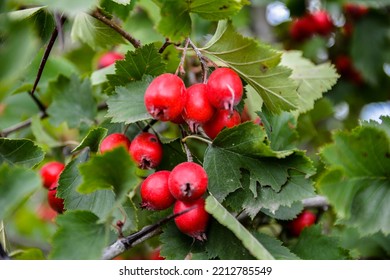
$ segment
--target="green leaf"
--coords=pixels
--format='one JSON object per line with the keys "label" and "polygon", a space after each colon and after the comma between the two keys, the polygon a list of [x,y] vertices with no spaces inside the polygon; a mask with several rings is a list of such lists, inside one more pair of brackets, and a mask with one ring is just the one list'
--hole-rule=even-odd
{"label": "green leaf", "polygon": [[220,21],[215,34],[209,41],[201,51],[219,60],[225,65],[233,69],[252,87],[258,92],[263,100],[265,105],[270,112],[277,113],[283,110],[287,111],[299,109],[299,97],[297,91],[297,85],[290,77],[292,71],[287,67],[278,65],[282,54],[268,46],[253,39],[244,37],[235,31],[231,23],[227,21]]}
{"label": "green leaf", "polygon": [[10,256],[14,260],[46,260],[46,259],[42,251],[42,250],[35,248],[29,248],[22,251],[18,251]]}
{"label": "green leaf", "polygon": [[18,165],[26,167],[33,167],[42,161],[44,157],[44,151],[39,147],[32,141],[28,139],[16,139],[0,138],[0,164],[6,163],[10,165]]}
{"label": "green leaf", "polygon": [[20,167],[12,167],[5,164],[1,164],[0,167],[0,221],[6,218],[17,210],[21,203],[22,203],[28,198],[38,189],[41,187],[41,181],[39,176],[34,171]]}
{"label": "green leaf", "polygon": [[194,0],[189,2],[189,12],[198,14],[201,17],[208,20],[216,21],[228,18],[234,15],[243,8],[244,5],[250,4],[250,2],[246,0],[211,0],[213,1],[207,0]]}
{"label": "green leaf", "polygon": [[144,76],[150,75],[151,76],[157,76],[165,72],[166,64],[162,61],[162,57],[159,53],[157,48],[153,44],[149,44],[139,48],[134,51],[130,51],[126,53],[124,60],[116,61],[115,66],[115,74],[108,74],[107,78],[112,86],[125,86],[130,82],[144,79]]}
{"label": "green leaf", "polygon": [[92,49],[96,50],[98,48],[108,48],[114,45],[125,43],[124,39],[115,31],[110,27],[86,13],[80,12],[75,16],[71,32],[71,36],[72,40],[76,41],[80,41],[89,45]]}
{"label": "green leaf", "polygon": [[339,76],[337,73],[335,68],[329,63],[324,63],[317,65],[313,64],[309,59],[302,57],[302,52],[298,51],[289,51],[283,53],[281,64],[292,69],[292,74],[290,78],[294,79],[297,82],[298,86],[297,90],[299,95],[298,113],[303,113],[312,109],[316,100],[322,97],[322,94],[331,89],[335,84]]}
{"label": "green leaf", "polygon": [[146,120],[151,118],[150,114],[148,113],[144,104],[144,97],[145,91],[152,80],[150,76],[148,76],[143,80],[130,83],[126,86],[116,87],[116,94],[109,97],[108,101],[107,99],[108,111],[106,117],[112,118],[111,122],[118,123],[123,123],[128,124],[143,120]]}
{"label": "green leaf", "polygon": [[252,187],[258,182],[264,186],[270,186],[274,191],[279,191],[281,186],[285,184],[288,178],[287,167],[282,167],[278,160],[294,153],[292,150],[288,151],[274,152],[265,142],[266,133],[261,127],[251,122],[247,122],[230,129],[225,129],[217,136],[212,145],[207,148],[204,159],[204,166],[209,177],[209,189],[220,202],[230,193],[242,187],[240,180],[242,169],[248,170],[250,174],[250,180]]}
{"label": "green leaf", "polygon": [[80,144],[74,149],[73,148],[72,153],[74,153],[80,151],[85,148],[88,147],[91,152],[98,152],[100,143],[104,138],[107,134],[107,129],[100,127],[95,127],[90,129],[88,133],[84,138]]}
{"label": "green leaf", "polygon": [[131,2],[131,0],[110,0],[112,1],[122,5],[129,5]]}
{"label": "green leaf", "polygon": [[321,231],[320,225],[316,225],[305,228],[300,235],[298,241],[292,249],[293,252],[301,258],[307,260],[342,260],[349,259],[349,255],[348,251],[340,247],[339,241],[337,238],[324,235]]}
{"label": "green leaf", "polygon": [[46,111],[49,114],[51,123],[57,126],[66,121],[70,128],[78,128],[82,122],[91,125],[97,113],[97,109],[96,102],[93,97],[91,84],[88,79],[80,80],[75,74],[68,78],[61,75],[55,82],[50,83],[49,87],[53,93],[53,101]]}
{"label": "green leaf", "polygon": [[47,5],[49,9],[55,12],[60,11],[65,13],[71,16],[76,16],[80,13],[83,12],[87,12],[89,11],[98,5],[98,0],[85,0],[81,1],[77,0],[69,0],[65,1],[59,0],[38,0],[39,3]]}
{"label": "green leaf", "polygon": [[7,16],[12,20],[23,20],[33,16],[37,13],[46,8],[46,6],[41,6],[39,7],[29,8],[16,11],[14,11],[7,13]]}
{"label": "green leaf", "polygon": [[36,141],[37,142],[41,145],[46,145],[50,148],[57,147],[61,146],[62,144],[46,132],[42,124],[43,120],[37,115],[36,115],[32,117],[31,128],[31,129]]}
{"label": "green leaf", "polygon": [[379,231],[383,232],[385,235],[390,233],[390,182],[390,139],[384,130],[371,126],[363,126],[355,128],[352,132],[345,132],[341,131],[334,134],[334,143],[328,145],[323,148],[321,152],[321,157],[329,169],[324,173],[318,182],[319,189],[326,195],[330,202],[334,207],[341,223],[357,228],[362,235],[366,235],[373,234]]}
{"label": "green leaf", "polygon": [[187,157],[184,151],[183,150],[181,139],[180,140],[179,138],[174,140],[167,143],[163,143],[163,157],[161,161],[161,162],[157,168],[159,170],[172,170],[174,167],[180,163],[187,161]]}
{"label": "green leaf", "polygon": [[266,129],[267,135],[272,149],[277,151],[293,149],[296,148],[298,138],[298,134],[296,130],[297,122],[296,117],[292,113],[286,112],[282,112],[276,115],[270,113],[266,110],[262,110],[264,111],[258,113]]}
{"label": "green leaf", "polygon": [[127,150],[122,147],[120,147],[103,154],[94,156],[89,162],[82,164],[79,168],[83,178],[83,183],[78,187],[78,191],[85,194],[100,190],[113,190],[116,196],[116,201],[121,201],[129,191],[137,186],[140,180],[135,174],[137,167],[135,163],[132,160]]}
{"label": "green leaf", "polygon": [[291,204],[291,206],[287,206],[281,205],[274,213],[269,210],[270,209],[263,208],[262,207],[261,212],[275,219],[280,220],[292,220],[297,217],[298,214],[302,212],[303,208],[303,203],[300,201],[296,201]]}
{"label": "green leaf", "polygon": [[98,223],[99,219],[97,216],[90,212],[86,211],[66,211],[65,213],[57,217],[56,222],[59,228],[53,237],[52,250],[50,257],[52,259],[77,260],[84,260],[88,259],[93,260],[100,259],[102,255],[104,247],[107,245],[107,230],[105,226]]}
{"label": "green leaf", "polygon": [[274,257],[275,259],[280,260],[296,260],[300,258],[290,251],[287,247],[283,246],[281,241],[270,236],[262,233],[254,233],[254,235]]}
{"label": "green leaf", "polygon": [[245,248],[255,257],[260,260],[265,259],[273,260],[274,258],[266,248],[231,214],[217,201],[218,200],[211,195],[206,199],[206,211],[212,215],[217,221],[231,230],[242,243]]}

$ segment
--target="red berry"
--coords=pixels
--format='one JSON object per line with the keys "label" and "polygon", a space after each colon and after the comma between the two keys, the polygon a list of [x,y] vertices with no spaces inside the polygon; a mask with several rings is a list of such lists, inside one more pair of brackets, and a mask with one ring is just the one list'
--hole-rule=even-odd
{"label": "red berry", "polygon": [[163,210],[168,208],[174,204],[175,200],[170,191],[168,185],[168,179],[171,172],[169,171],[158,171],[148,176],[143,182],[140,188],[140,192],[142,200],[141,207],[150,210]]}
{"label": "red berry", "polygon": [[343,9],[346,15],[350,16],[352,19],[357,20],[359,19],[368,13],[369,10],[367,6],[359,4],[353,3],[346,3],[343,5]]}
{"label": "red berry", "polygon": [[160,249],[156,249],[150,253],[150,255],[149,259],[152,260],[165,260],[165,258],[160,255]]}
{"label": "red berry", "polygon": [[98,63],[98,67],[99,69],[104,68],[111,65],[111,64],[115,63],[116,60],[121,60],[125,58],[126,57],[122,54],[117,52],[111,51],[102,55],[99,59]]}
{"label": "red berry", "polygon": [[334,27],[332,20],[328,12],[324,10],[320,10],[313,13],[312,14],[312,19],[315,30],[315,32],[319,34],[320,35],[325,36],[329,35],[332,31]]}
{"label": "red berry", "polygon": [[289,32],[292,39],[299,42],[307,39],[311,37],[315,32],[315,27],[313,24],[313,22],[311,14],[308,14],[300,18],[295,18],[297,19],[293,20],[290,26]]}
{"label": "red berry", "polygon": [[57,182],[56,182],[52,184],[53,185],[49,188],[48,195],[48,202],[51,208],[56,211],[56,212],[61,214],[62,213],[64,212],[64,201],[63,199],[56,196],[57,190]]}
{"label": "red berry", "polygon": [[299,236],[302,231],[305,227],[308,227],[314,224],[316,220],[316,215],[312,212],[308,210],[305,210],[287,225],[292,235],[297,236]]}
{"label": "red berry", "polygon": [[153,118],[158,120],[165,121],[170,121],[175,119],[181,114],[185,104],[186,100],[186,88],[183,81],[177,76],[169,73],[165,73],[157,77],[151,82],[146,91],[144,97],[144,102],[147,110]]}
{"label": "red berry", "polygon": [[130,145],[129,152],[133,159],[138,165],[142,169],[152,169],[158,166],[162,159],[163,153],[163,148],[158,138],[154,134],[147,132],[142,132],[134,138]]}
{"label": "red berry", "polygon": [[239,113],[235,110],[232,111],[228,110],[217,110],[212,119],[207,122],[202,126],[205,133],[212,139],[214,139],[219,133],[222,129],[226,127],[230,128],[241,123],[241,118]]}
{"label": "red berry", "polygon": [[207,96],[207,92],[208,86],[205,84],[198,83],[191,86],[187,89],[187,100],[185,105],[183,111],[182,115],[184,119],[188,124],[192,132],[196,131],[198,126],[203,123],[207,122],[213,116],[214,112],[214,108],[209,101]]}
{"label": "red berry", "polygon": [[61,173],[65,167],[65,166],[62,162],[52,161],[54,162],[49,162],[42,166],[40,170],[40,174],[43,184],[44,187],[48,189],[53,183],[57,182]]}
{"label": "red berry", "polygon": [[196,163],[192,162],[185,162],[179,164],[172,170],[168,180],[169,189],[171,193],[176,199],[184,201],[192,201],[196,200],[202,196],[206,192],[208,183],[208,177],[206,172],[202,166]]}
{"label": "red berry", "polygon": [[127,151],[129,148],[131,143],[129,139],[128,139],[126,135],[119,133],[113,133],[104,138],[100,145],[100,152],[103,153],[111,150],[120,146],[123,146]]}
{"label": "red berry", "polygon": [[193,202],[185,202],[178,200],[175,203],[173,211],[174,215],[187,210],[189,211],[175,218],[174,220],[177,227],[180,231],[196,239],[202,241],[207,239],[205,233],[209,219],[209,215],[205,209],[205,199],[201,198]]}
{"label": "red berry", "polygon": [[215,107],[221,109],[227,109],[232,110],[233,106],[237,105],[240,101],[242,97],[243,93],[243,85],[241,80],[239,76],[236,72],[231,69],[227,68],[219,68],[214,71],[210,74],[207,84],[208,88],[207,93],[208,98],[211,104]]}

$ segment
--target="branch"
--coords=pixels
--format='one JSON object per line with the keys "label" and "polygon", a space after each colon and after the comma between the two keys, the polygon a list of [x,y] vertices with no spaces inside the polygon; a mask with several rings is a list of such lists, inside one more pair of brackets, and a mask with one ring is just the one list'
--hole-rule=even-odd
{"label": "branch", "polygon": [[51,37],[45,51],[40,64],[38,70],[34,84],[32,89],[29,93],[32,98],[39,108],[41,112],[45,115],[46,115],[46,108],[42,102],[35,96],[35,92],[38,84],[42,75],[44,69],[48,58],[56,40],[59,32],[60,27],[61,28],[65,21],[65,17],[60,16],[59,21],[59,25],[55,27],[55,28],[52,33]]}
{"label": "branch", "polygon": [[207,63],[204,56],[202,55],[200,51],[189,38],[189,44],[195,52],[200,62],[202,70],[202,79],[203,83],[206,83],[207,81],[207,74],[208,68]]}
{"label": "branch", "polygon": [[117,32],[123,37],[127,40],[136,48],[142,47],[141,46],[141,42],[133,37],[132,35],[128,33],[124,30],[118,25],[113,21],[109,19],[100,12],[101,11],[97,9],[91,13],[91,17],[92,16],[100,21],[113,29]]}
{"label": "branch", "polygon": [[171,220],[192,210],[195,207],[192,207],[176,214],[173,214],[163,219],[152,225],[148,225],[139,231],[132,234],[124,238],[119,239],[111,245],[106,248],[103,253],[102,258],[104,260],[110,260],[124,252],[148,239],[157,235],[161,233],[161,227],[167,223]]}
{"label": "branch", "polygon": [[326,197],[318,195],[319,196],[316,196],[311,198],[305,199],[301,202],[303,203],[304,207],[312,207],[321,208],[325,208],[329,207],[329,203]]}

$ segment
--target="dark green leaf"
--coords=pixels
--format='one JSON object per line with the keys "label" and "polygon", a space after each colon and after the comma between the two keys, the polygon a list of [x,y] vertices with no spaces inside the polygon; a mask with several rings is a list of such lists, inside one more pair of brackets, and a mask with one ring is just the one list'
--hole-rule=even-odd
{"label": "dark green leaf", "polygon": [[334,237],[327,236],[322,233],[320,225],[305,228],[300,235],[297,244],[292,248],[292,252],[299,256],[301,258],[307,260],[342,260],[349,259],[349,255],[348,251],[340,247],[340,244],[338,239]]}
{"label": "dark green leaf", "polygon": [[32,193],[41,187],[41,182],[40,178],[37,173],[33,172],[32,170],[26,169],[22,167],[12,167],[6,164],[1,164],[0,167],[0,221],[6,218],[16,210],[20,205],[23,202],[32,195]]}
{"label": "dark green leaf", "polygon": [[59,227],[53,238],[53,248],[49,258],[54,259],[77,260],[84,260],[88,259],[93,260],[100,259],[102,255],[104,247],[108,245],[107,234],[107,229],[103,224],[99,224],[99,217],[88,211],[67,211],[63,214],[58,216],[56,221]]}
{"label": "dark green leaf", "polygon": [[42,161],[44,157],[44,153],[42,149],[36,145],[33,141],[26,139],[16,139],[0,138],[0,164],[7,163],[11,165],[18,165],[26,167],[32,167],[36,165]]}
{"label": "dark green leaf", "polygon": [[50,117],[50,121],[57,126],[66,121],[70,128],[78,127],[82,123],[92,124],[95,116],[97,112],[96,103],[92,95],[92,89],[90,81],[88,79],[80,80],[77,75],[72,75],[70,79],[60,75],[56,82],[51,82],[49,86],[54,95],[52,104],[48,107],[47,112]]}
{"label": "dark green leaf", "polygon": [[100,127],[94,127],[96,128],[91,128],[87,135],[86,136],[78,146],[73,150],[72,149],[72,153],[79,151],[80,151],[85,148],[88,147],[91,152],[98,152],[100,143],[107,134],[107,129]]}
{"label": "dark green leaf", "polygon": [[188,161],[185,152],[183,151],[182,144],[180,139],[175,140],[168,143],[163,143],[163,156],[162,160],[160,164],[157,168],[159,170],[171,170],[177,165],[182,162]]}
{"label": "dark green leaf", "polygon": [[292,72],[290,69],[284,66],[278,66],[281,57],[281,53],[253,39],[244,37],[235,31],[231,23],[227,21],[220,21],[217,30],[215,34],[201,51],[219,60],[224,64],[233,69],[252,87],[258,92],[263,100],[265,105],[270,112],[277,113],[283,110],[287,111],[299,109],[299,97],[297,91],[297,85],[293,80],[289,78]]}
{"label": "dark green leaf", "polygon": [[143,120],[146,120],[151,118],[150,114],[148,113],[144,104],[144,94],[146,89],[151,81],[151,77],[147,76],[144,80],[131,83],[127,84],[127,86],[116,87],[116,94],[110,97],[107,102],[108,106],[108,112],[106,116],[112,118],[111,122],[124,123],[128,124]]}
{"label": "dark green leaf", "polygon": [[254,235],[275,258],[275,259],[280,260],[295,260],[299,259],[295,254],[290,251],[287,247],[283,246],[281,241],[270,236],[262,233],[254,233]]}
{"label": "dark green leaf", "polygon": [[129,82],[134,81],[142,80],[146,75],[153,76],[157,76],[165,72],[165,64],[162,60],[162,56],[159,53],[157,48],[153,44],[149,44],[135,50],[127,52],[124,60],[116,61],[115,66],[115,74],[108,74],[107,77],[109,81],[112,86],[126,86]]}
{"label": "dark green leaf", "polygon": [[291,220],[297,217],[298,214],[302,212],[303,208],[304,208],[302,202],[298,201],[295,201],[295,202],[290,205],[292,206],[287,206],[281,205],[274,213],[269,210],[269,209],[263,208],[262,207],[261,212],[275,219],[282,220]]}

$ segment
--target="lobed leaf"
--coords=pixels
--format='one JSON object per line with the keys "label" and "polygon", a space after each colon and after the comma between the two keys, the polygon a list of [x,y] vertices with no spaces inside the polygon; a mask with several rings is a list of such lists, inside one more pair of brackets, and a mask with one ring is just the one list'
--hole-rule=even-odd
{"label": "lobed leaf", "polygon": [[89,131],[88,133],[77,147],[72,150],[72,154],[73,153],[83,150],[83,149],[88,147],[91,152],[98,152],[100,144],[100,143],[104,138],[107,134],[108,129],[101,127],[92,127]]}

